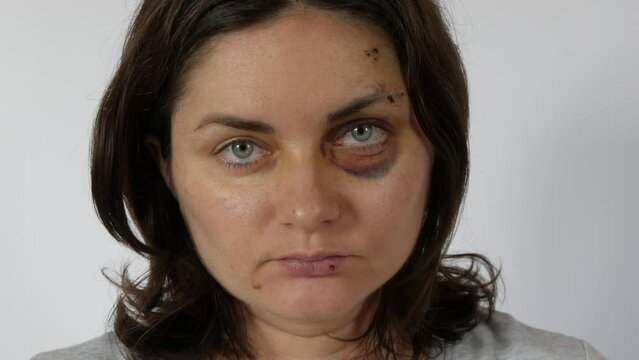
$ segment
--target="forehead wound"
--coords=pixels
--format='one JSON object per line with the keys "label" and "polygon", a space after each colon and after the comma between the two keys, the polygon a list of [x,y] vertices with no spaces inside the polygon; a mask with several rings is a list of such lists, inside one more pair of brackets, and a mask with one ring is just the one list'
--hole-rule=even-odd
{"label": "forehead wound", "polygon": [[377,61],[381,55],[379,49],[377,48],[371,48],[373,49],[368,49],[364,50],[364,52],[365,56],[373,61]]}
{"label": "forehead wound", "polygon": [[387,101],[393,104],[400,102],[405,98],[406,92],[392,89],[391,90],[387,89],[387,85],[383,83],[379,83],[373,86],[374,90],[377,95],[382,95],[387,94],[386,97]]}
{"label": "forehead wound", "polygon": [[395,103],[402,100],[404,98],[405,94],[404,92],[398,92],[390,94],[386,97],[389,102],[394,104]]}

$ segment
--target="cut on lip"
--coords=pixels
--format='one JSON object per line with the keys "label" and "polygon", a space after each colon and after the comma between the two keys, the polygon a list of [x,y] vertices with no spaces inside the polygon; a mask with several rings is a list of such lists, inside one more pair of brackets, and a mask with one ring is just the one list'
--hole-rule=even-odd
{"label": "cut on lip", "polygon": [[316,256],[312,257],[307,256],[306,259],[313,258],[317,258],[317,260],[302,260],[294,258],[286,258],[278,260],[278,264],[291,275],[297,277],[311,278],[322,277],[332,275],[338,275],[341,273],[337,270],[341,268],[341,264],[346,260],[346,256],[326,256],[320,259]]}

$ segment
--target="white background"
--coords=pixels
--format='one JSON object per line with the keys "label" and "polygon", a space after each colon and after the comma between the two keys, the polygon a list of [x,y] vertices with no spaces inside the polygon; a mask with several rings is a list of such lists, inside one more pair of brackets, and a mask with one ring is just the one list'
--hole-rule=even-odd
{"label": "white background", "polygon": [[[484,1],[456,0],[449,3],[450,13],[467,66],[471,95],[471,177],[468,197],[453,251],[479,251],[503,266],[506,289],[505,300],[497,306],[530,325],[586,339],[611,359],[633,359],[639,338],[639,294],[637,277],[639,180],[639,93],[637,86],[639,79],[639,4],[628,0],[596,1],[592,0]],[[24,359],[40,351],[71,345],[101,334],[116,293],[99,272],[102,267],[117,268],[131,255],[110,238],[97,221],[91,203],[88,178],[88,143],[91,124],[100,96],[114,68],[128,22],[137,2],[91,0],[19,1],[0,0],[0,184],[0,271],[4,281],[0,298],[0,359]]]}

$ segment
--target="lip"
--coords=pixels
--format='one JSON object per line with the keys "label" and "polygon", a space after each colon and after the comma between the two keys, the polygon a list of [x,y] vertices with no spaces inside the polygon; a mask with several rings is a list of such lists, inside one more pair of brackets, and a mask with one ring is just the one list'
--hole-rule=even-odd
{"label": "lip", "polygon": [[289,260],[310,261],[316,261],[324,259],[330,257],[345,257],[346,255],[340,253],[334,252],[318,252],[309,254],[299,253],[294,253],[288,254],[277,259],[278,260]]}
{"label": "lip", "polygon": [[283,257],[277,260],[280,266],[287,271],[290,275],[302,277],[319,277],[334,274],[340,269],[343,263],[349,257],[333,253],[318,253],[316,254],[291,254]]}

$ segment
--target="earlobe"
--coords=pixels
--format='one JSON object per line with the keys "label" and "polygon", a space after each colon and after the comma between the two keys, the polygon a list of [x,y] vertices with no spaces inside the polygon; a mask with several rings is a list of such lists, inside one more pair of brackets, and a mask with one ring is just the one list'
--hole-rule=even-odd
{"label": "earlobe", "polygon": [[172,183],[169,166],[169,161],[163,157],[161,149],[162,148],[159,140],[156,136],[152,135],[147,135],[144,139],[144,145],[160,171],[168,188],[174,193]]}

